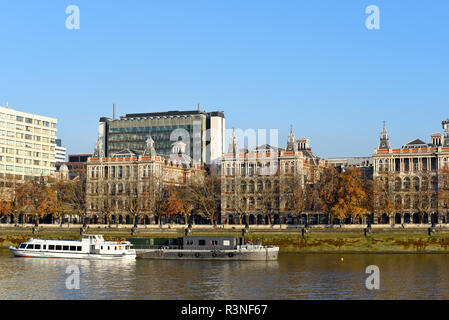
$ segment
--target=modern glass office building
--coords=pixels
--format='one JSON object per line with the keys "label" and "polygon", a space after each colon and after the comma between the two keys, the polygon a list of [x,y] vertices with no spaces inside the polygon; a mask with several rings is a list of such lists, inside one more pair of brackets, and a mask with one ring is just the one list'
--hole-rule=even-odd
{"label": "modern glass office building", "polygon": [[136,150],[137,151],[145,149],[146,141],[150,136],[154,140],[156,153],[164,155],[170,155],[172,148],[172,144],[177,141],[181,140],[187,145],[186,150],[195,162],[200,163],[209,163],[217,161],[221,158],[224,150],[225,128],[225,120],[224,113],[219,111],[207,112],[198,110],[196,111],[175,111],[148,113],[128,114],[117,119],[112,119],[104,117],[100,118],[99,129],[99,137],[103,145],[104,156],[111,157],[116,153],[126,149]]}
{"label": "modern glass office building", "polygon": [[20,179],[30,179],[37,176],[47,176],[55,173],[55,165],[56,129],[57,119],[37,115],[18,111],[6,106],[0,108],[0,177],[6,177]]}

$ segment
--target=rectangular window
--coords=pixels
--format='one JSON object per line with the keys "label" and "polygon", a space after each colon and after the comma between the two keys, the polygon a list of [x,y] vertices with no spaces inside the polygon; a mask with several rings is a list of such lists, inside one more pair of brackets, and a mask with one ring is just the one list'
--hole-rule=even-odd
{"label": "rectangular window", "polygon": [[70,246],[70,251],[76,251],[76,246]]}
{"label": "rectangular window", "polygon": [[28,244],[27,249],[34,249],[34,244]]}
{"label": "rectangular window", "polygon": [[69,246],[63,246],[63,251],[68,251],[69,250]]}
{"label": "rectangular window", "polygon": [[55,246],[53,245],[49,245],[49,250],[55,250]]}
{"label": "rectangular window", "polygon": [[26,248],[26,244],[21,244],[19,248],[24,249]]}
{"label": "rectangular window", "polygon": [[35,247],[36,250],[40,250],[41,246],[40,244],[36,244]]}
{"label": "rectangular window", "polygon": [[223,240],[223,246],[229,246],[230,245],[230,241],[228,240]]}
{"label": "rectangular window", "polygon": [[46,245],[43,245],[43,250],[46,250]]}
{"label": "rectangular window", "polygon": [[77,246],[77,251],[82,251],[82,247],[81,246]]}
{"label": "rectangular window", "polygon": [[62,250],[62,246],[60,245],[56,245],[56,250]]}
{"label": "rectangular window", "polygon": [[206,244],[206,240],[199,240],[199,244],[198,242],[199,246],[204,246]]}

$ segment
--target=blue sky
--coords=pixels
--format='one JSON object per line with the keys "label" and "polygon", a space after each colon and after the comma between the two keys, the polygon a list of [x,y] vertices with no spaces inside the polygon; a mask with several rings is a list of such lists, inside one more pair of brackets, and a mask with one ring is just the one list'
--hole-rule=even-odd
{"label": "blue sky", "polygon": [[[224,110],[228,128],[279,128],[281,146],[285,146],[289,127],[293,125],[296,136],[309,138],[314,152],[322,157],[359,156],[370,155],[377,144],[383,120],[387,122],[393,147],[398,147],[418,137],[428,142],[432,133],[441,131],[441,121],[449,116],[449,1],[352,0],[282,1],[241,0],[219,1],[102,1],[98,0],[36,1],[0,1],[0,105],[7,101],[11,107],[24,111],[59,118],[58,133],[69,153],[92,153],[98,130],[98,121],[101,116],[112,116],[112,104],[116,102],[118,115],[129,113],[195,109],[198,102],[208,111]],[[65,29],[66,7],[72,3],[80,7],[80,30]],[[368,30],[365,26],[367,5],[377,5],[380,10],[380,30]]]}

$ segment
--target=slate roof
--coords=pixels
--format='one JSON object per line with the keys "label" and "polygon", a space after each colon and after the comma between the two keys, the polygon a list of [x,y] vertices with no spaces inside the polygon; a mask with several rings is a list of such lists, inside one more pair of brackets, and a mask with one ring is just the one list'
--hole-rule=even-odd
{"label": "slate roof", "polygon": [[419,139],[416,139],[406,144],[406,146],[415,145],[426,145],[428,144]]}

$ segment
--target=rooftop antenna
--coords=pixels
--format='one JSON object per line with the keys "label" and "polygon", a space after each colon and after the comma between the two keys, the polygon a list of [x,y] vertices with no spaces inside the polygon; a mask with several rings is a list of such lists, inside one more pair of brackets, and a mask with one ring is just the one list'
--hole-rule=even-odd
{"label": "rooftop antenna", "polygon": [[117,119],[116,118],[116,106],[117,105],[113,104],[113,120]]}
{"label": "rooftop antenna", "polygon": [[198,108],[198,112],[202,111],[201,110],[200,108],[200,104],[199,102],[197,106]]}

